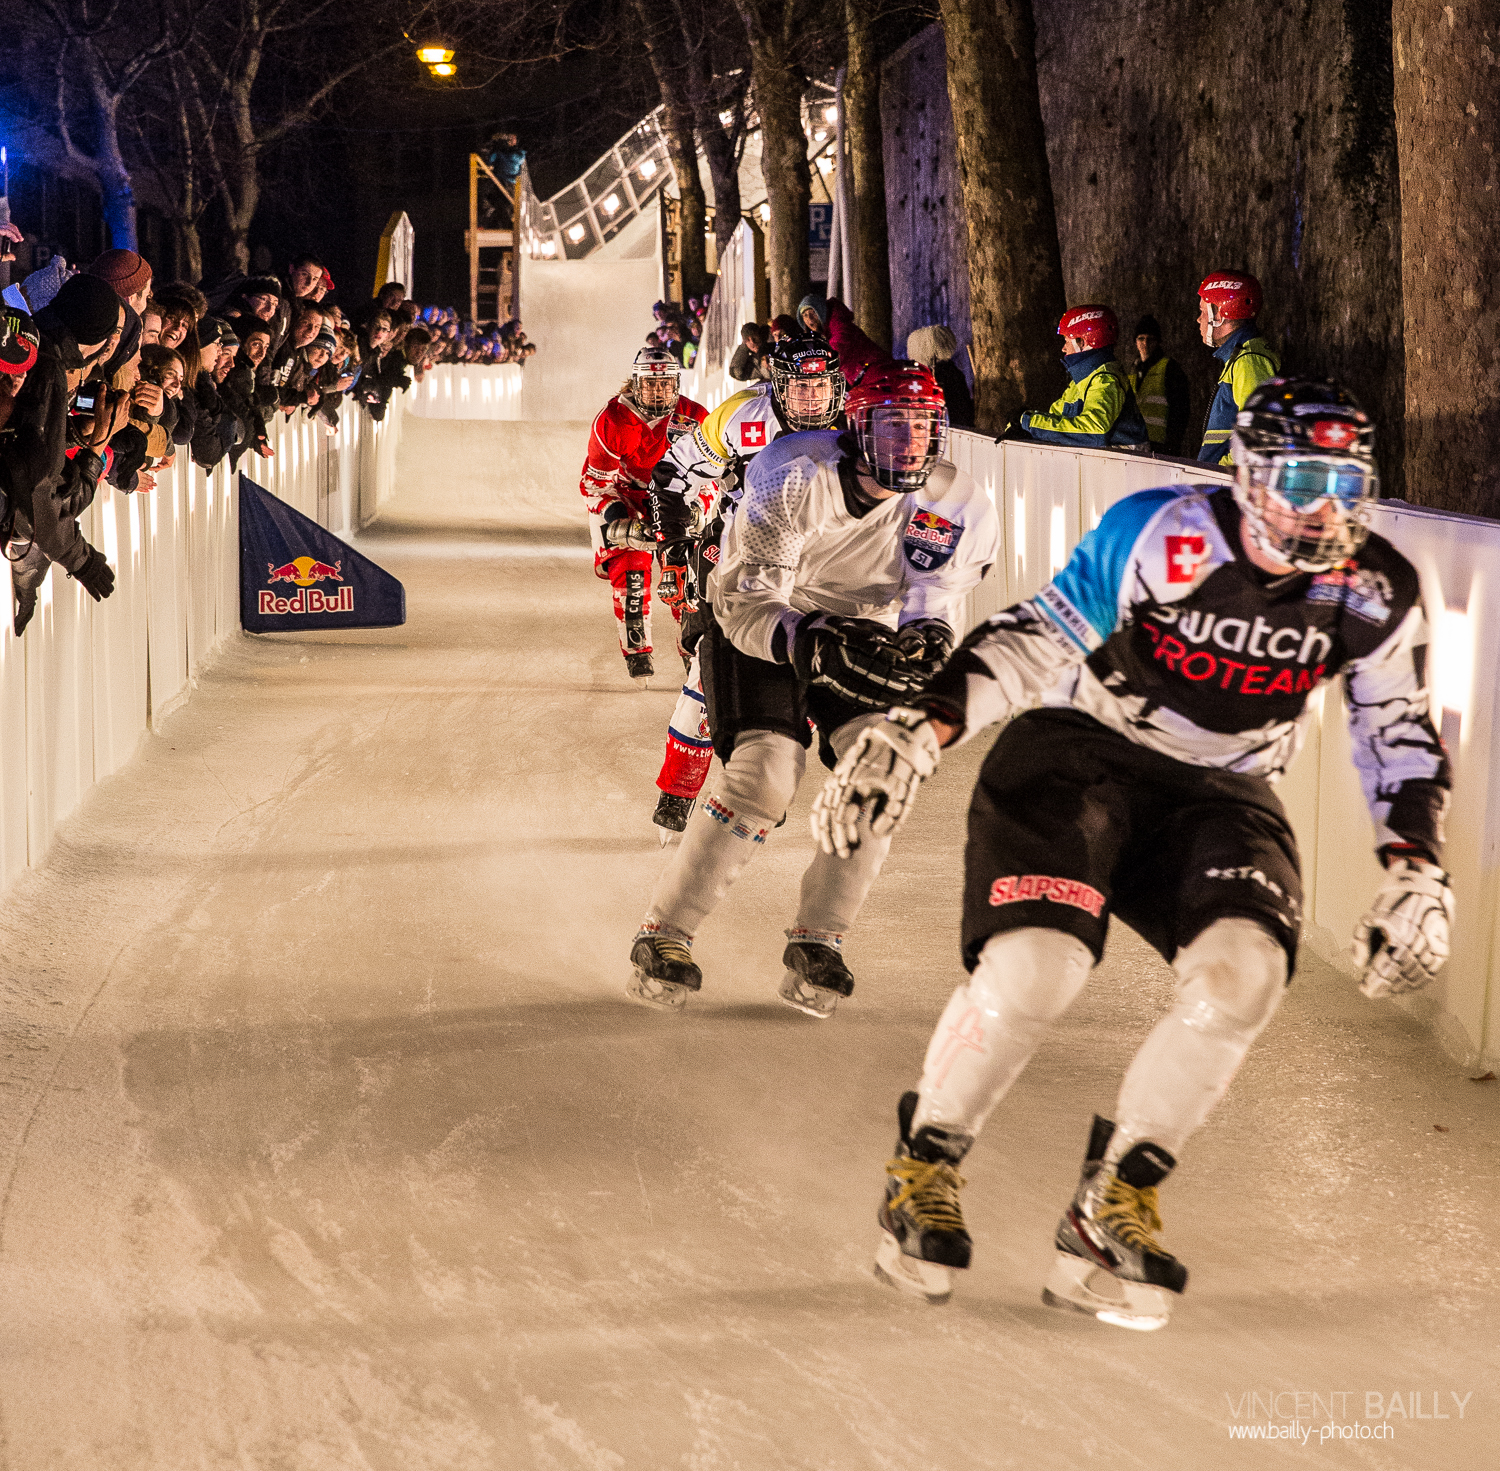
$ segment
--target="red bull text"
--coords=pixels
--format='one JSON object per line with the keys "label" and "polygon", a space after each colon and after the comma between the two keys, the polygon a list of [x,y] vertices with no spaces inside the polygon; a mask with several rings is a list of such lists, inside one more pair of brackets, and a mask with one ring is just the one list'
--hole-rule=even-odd
{"label": "red bull text", "polygon": [[354,588],[346,586],[339,588],[336,593],[325,593],[313,585],[322,581],[342,582],[341,563],[328,564],[305,555],[280,566],[268,564],[267,582],[291,582],[300,590],[291,597],[279,596],[268,588],[258,593],[258,613],[265,615],[354,612]]}

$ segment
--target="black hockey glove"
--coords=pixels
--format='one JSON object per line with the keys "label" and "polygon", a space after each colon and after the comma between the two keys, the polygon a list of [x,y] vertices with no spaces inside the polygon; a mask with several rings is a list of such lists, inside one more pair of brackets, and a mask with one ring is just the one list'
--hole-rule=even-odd
{"label": "black hockey glove", "polygon": [[814,612],[801,619],[791,646],[791,662],[801,683],[822,685],[862,709],[882,710],[905,701],[922,688],[926,679],[912,667],[897,645],[895,631],[872,620]]}
{"label": "black hockey glove", "polygon": [[115,587],[115,575],[103,553],[90,546],[88,558],[82,566],[71,574],[85,589],[95,601],[101,601],[111,595]]}
{"label": "black hockey glove", "polygon": [[896,647],[902,652],[913,672],[919,674],[924,683],[934,678],[946,662],[955,644],[954,631],[940,619],[921,619],[903,626],[896,634]]}

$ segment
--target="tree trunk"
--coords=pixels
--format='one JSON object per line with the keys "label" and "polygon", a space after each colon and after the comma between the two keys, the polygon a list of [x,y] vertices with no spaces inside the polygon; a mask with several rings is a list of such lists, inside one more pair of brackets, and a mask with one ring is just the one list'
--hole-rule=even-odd
{"label": "tree trunk", "polygon": [[1059,243],[1037,81],[1032,0],[939,0],[947,52],[947,76],[967,229],[977,424],[997,434],[1026,406],[1045,407],[1058,380],[1056,325],[1065,305]]}
{"label": "tree trunk", "polygon": [[109,248],[136,250],[138,246],[136,207],[130,171],[120,149],[118,133],[119,96],[110,92],[89,49],[88,53],[96,142],[92,163],[101,191],[101,209],[109,234]]}
{"label": "tree trunk", "polygon": [[854,296],[857,322],[871,339],[888,349],[891,345],[892,309],[879,86],[879,64],[875,55],[869,9],[859,0],[845,0],[847,59],[843,97],[845,133],[852,175]]}
{"label": "tree trunk", "polygon": [[1500,17],[1486,0],[1458,0],[1446,7],[1396,0],[1392,10],[1395,65],[1395,115],[1401,191],[1402,284],[1406,370],[1406,496],[1413,502],[1460,512],[1500,517],[1500,237],[1495,228],[1495,201],[1500,185],[1496,140],[1500,119]]}
{"label": "tree trunk", "polygon": [[706,198],[698,167],[692,110],[685,88],[685,63],[676,40],[675,17],[669,9],[660,9],[644,0],[636,0],[635,9],[643,27],[644,39],[663,102],[664,131],[680,198],[680,244],[683,297],[700,296],[707,291],[706,229]]}
{"label": "tree trunk", "polygon": [[803,76],[773,37],[751,35],[751,49],[754,98],[762,129],[762,171],[766,181],[770,214],[767,251],[772,315],[794,314],[801,299],[811,291],[809,240],[811,181],[801,114]]}
{"label": "tree trunk", "polygon": [[720,119],[722,104],[715,80],[707,28],[717,20],[713,12],[689,0],[674,0],[673,8],[687,51],[687,92],[692,106],[698,139],[707,162],[715,200],[715,238],[721,258],[739,225],[742,211],[736,141],[743,122],[744,88],[736,90],[732,110],[735,121],[727,127]]}

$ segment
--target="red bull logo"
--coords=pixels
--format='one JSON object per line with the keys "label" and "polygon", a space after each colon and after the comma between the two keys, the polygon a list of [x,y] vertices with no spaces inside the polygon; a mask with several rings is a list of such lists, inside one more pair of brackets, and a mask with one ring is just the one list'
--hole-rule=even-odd
{"label": "red bull logo", "polygon": [[354,612],[354,589],[346,585],[333,593],[326,593],[315,586],[322,581],[343,582],[340,562],[328,564],[309,556],[301,556],[280,566],[268,563],[268,583],[290,582],[300,590],[291,597],[279,596],[268,588],[258,593],[258,612],[266,615]]}

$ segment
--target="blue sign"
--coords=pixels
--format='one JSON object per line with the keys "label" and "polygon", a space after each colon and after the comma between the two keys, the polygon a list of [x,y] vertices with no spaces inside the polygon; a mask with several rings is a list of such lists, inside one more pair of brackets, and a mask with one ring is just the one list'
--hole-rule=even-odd
{"label": "blue sign", "polygon": [[242,627],[249,632],[295,632],[324,629],[398,626],[405,623],[404,587],[401,582],[303,514],[240,475],[240,582]]}

